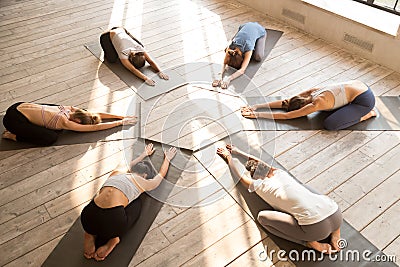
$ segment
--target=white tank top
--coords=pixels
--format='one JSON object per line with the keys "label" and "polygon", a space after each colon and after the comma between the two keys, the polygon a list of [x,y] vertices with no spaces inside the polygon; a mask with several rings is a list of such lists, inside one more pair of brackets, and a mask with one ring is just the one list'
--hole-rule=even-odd
{"label": "white tank top", "polygon": [[274,172],[274,176],[268,178],[256,180],[249,186],[249,192],[255,192],[276,210],[285,212],[293,216],[298,221],[299,225],[308,225],[320,222],[336,212],[338,208],[338,205],[326,195],[315,194],[302,185],[286,172],[278,169]]}
{"label": "white tank top", "polygon": [[129,178],[127,174],[118,174],[120,175],[115,175],[108,178],[105,182],[102,187],[108,186],[116,188],[122,192],[128,199],[129,203],[138,198],[141,193],[140,191],[130,178]]}
{"label": "white tank top", "polygon": [[348,104],[348,102],[345,90],[344,84],[339,84],[335,85],[330,85],[319,89],[313,92],[312,93],[311,95],[313,99],[324,92],[328,91],[332,93],[334,97],[334,105],[332,109],[330,110],[333,110],[344,106]]}
{"label": "white tank top", "polygon": [[128,59],[130,53],[144,52],[145,51],[143,47],[129,36],[125,31],[125,30],[121,28],[114,29],[115,33],[115,34],[111,40],[114,47],[117,52],[120,59]]}

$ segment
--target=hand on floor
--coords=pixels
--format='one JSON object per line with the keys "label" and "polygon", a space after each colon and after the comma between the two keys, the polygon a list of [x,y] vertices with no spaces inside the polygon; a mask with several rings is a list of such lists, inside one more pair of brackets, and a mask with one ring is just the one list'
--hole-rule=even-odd
{"label": "hand on floor", "polygon": [[147,78],[145,81],[146,84],[151,86],[155,86],[155,81],[151,79]]}
{"label": "hand on floor", "polygon": [[161,79],[168,80],[169,80],[169,76],[166,74],[160,71],[158,74],[158,75]]}

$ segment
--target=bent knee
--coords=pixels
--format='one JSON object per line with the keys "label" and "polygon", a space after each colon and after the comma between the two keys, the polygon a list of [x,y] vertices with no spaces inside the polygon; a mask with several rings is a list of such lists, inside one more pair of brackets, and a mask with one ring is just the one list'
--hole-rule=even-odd
{"label": "bent knee", "polygon": [[343,123],[339,122],[340,121],[330,120],[329,118],[324,121],[323,125],[326,130],[335,131],[335,130],[339,130],[343,129]]}
{"label": "bent knee", "polygon": [[257,216],[257,220],[260,224],[264,226],[269,224],[268,213],[267,211],[260,211]]}
{"label": "bent knee", "polygon": [[38,141],[37,144],[43,146],[48,146],[52,145],[57,141],[58,137],[57,135],[49,137],[48,137]]}
{"label": "bent knee", "polygon": [[328,130],[332,131],[339,130],[337,126],[329,123],[324,123],[324,127],[327,131]]}

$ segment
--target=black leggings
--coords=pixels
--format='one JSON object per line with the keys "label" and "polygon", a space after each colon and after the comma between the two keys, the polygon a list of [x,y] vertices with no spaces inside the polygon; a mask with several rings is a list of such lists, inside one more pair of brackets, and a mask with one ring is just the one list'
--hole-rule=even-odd
{"label": "black leggings", "polygon": [[[43,146],[47,146],[52,144],[56,141],[61,130],[56,130],[48,129],[44,127],[31,123],[21,112],[17,110],[17,107],[24,102],[19,102],[14,104],[8,108],[4,117],[3,118],[3,123],[6,129],[12,133],[16,135],[17,141],[26,142],[34,144]],[[52,104],[46,104],[44,105],[59,106]]]}
{"label": "black leggings", "polygon": [[141,201],[139,197],[125,207],[119,206],[104,209],[97,206],[93,200],[84,208],[81,214],[81,222],[84,229],[87,233],[96,236],[96,247],[102,246],[110,239],[123,236],[133,225],[140,216],[141,206]]}
{"label": "black leggings", "polygon": [[374,108],[375,104],[375,98],[372,91],[368,86],[368,90],[359,95],[350,103],[336,110],[324,120],[324,127],[328,130],[339,130],[347,128],[360,122],[360,119],[367,114]]}
{"label": "black leggings", "polygon": [[[112,43],[110,35],[110,31],[107,31],[100,35],[100,44],[104,52],[104,57],[108,62],[113,63],[117,62],[119,57],[117,52],[114,47]],[[129,32],[124,28],[123,28],[128,35],[135,41],[143,47],[145,46],[136,38]],[[114,27],[110,29],[113,30],[118,28],[120,27]]]}

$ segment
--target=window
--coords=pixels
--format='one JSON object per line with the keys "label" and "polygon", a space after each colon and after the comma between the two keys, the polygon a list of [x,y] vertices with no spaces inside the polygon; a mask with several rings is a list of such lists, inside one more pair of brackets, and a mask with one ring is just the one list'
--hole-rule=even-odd
{"label": "window", "polygon": [[369,5],[379,9],[387,11],[395,14],[400,15],[400,5],[399,0],[353,0],[355,1]]}

